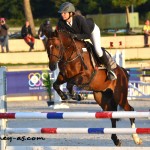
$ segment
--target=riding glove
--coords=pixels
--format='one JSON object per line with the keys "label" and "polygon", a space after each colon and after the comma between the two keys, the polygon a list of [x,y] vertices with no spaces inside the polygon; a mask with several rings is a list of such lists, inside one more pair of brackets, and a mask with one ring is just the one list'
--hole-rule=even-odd
{"label": "riding glove", "polygon": [[77,35],[76,34],[70,33],[70,34],[73,39],[77,39]]}

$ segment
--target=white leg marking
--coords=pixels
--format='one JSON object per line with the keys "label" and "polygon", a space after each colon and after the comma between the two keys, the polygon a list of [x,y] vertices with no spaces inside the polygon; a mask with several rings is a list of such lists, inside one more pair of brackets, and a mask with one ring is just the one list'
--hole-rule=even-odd
{"label": "white leg marking", "polygon": [[[140,144],[138,145],[142,144],[142,139],[139,138],[138,134],[133,134],[132,136],[135,143],[136,144]],[[135,123],[133,123],[132,126],[132,128],[136,128]]]}

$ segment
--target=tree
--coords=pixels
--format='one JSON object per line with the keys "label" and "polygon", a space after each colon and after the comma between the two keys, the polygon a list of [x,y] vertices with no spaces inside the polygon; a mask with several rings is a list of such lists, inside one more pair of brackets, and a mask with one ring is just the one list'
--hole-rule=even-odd
{"label": "tree", "polygon": [[96,0],[80,0],[76,7],[77,9],[81,10],[81,11],[84,15],[89,14],[95,14],[99,13],[99,3],[98,2],[100,1]]}
{"label": "tree", "polygon": [[129,16],[129,8],[131,5],[138,6],[147,2],[149,0],[113,0],[112,3],[113,5],[119,7],[117,6],[121,7],[125,7],[126,9],[126,19],[127,29],[128,31],[130,27]]}
{"label": "tree", "polygon": [[33,35],[35,36],[36,34],[34,23],[33,17],[30,4],[30,0],[23,0],[24,8],[24,9],[26,20],[28,20],[30,24]]}
{"label": "tree", "polygon": [[[76,9],[78,9],[84,14],[89,14],[98,13],[99,11],[99,0],[91,0],[93,1],[89,0],[70,0],[69,2],[73,3]],[[69,1],[67,0],[61,0],[57,1],[55,0],[51,0],[51,4],[53,1],[53,5],[55,5],[55,13],[57,13],[59,9],[59,7],[60,7],[62,3]],[[52,7],[51,5],[50,7]]]}
{"label": "tree", "polygon": [[0,17],[3,17],[9,19],[11,18],[12,19],[16,18],[14,19],[19,19],[23,18],[24,14],[23,9],[23,4],[22,0],[10,0],[12,1],[8,0],[7,1],[5,0],[0,0],[0,7],[1,5],[0,10]]}

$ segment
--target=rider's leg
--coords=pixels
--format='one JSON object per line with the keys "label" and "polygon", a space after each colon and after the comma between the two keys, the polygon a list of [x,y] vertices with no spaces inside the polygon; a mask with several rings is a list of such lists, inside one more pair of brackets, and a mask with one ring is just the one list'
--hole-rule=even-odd
{"label": "rider's leg", "polygon": [[102,57],[103,56],[103,52],[101,48],[102,47],[101,44],[101,35],[99,27],[95,24],[94,27],[93,32],[91,34],[91,38],[92,44],[93,44],[96,51],[99,57]]}
{"label": "rider's leg", "polygon": [[117,77],[112,68],[112,64],[111,66],[108,56],[111,57],[111,56],[106,54],[105,50],[103,50],[103,56],[101,57],[100,58],[104,64],[106,68],[108,71],[108,77],[110,80],[114,80],[118,78]]}
{"label": "rider's leg", "polygon": [[93,32],[91,34],[91,40],[97,53],[100,58],[100,59],[103,63],[108,71],[108,77],[110,80],[114,80],[118,78],[117,77],[112,68],[110,64],[109,59],[108,57],[111,57],[106,55],[105,50],[104,52],[101,48],[101,44],[100,31],[99,27],[95,24],[95,26]]}

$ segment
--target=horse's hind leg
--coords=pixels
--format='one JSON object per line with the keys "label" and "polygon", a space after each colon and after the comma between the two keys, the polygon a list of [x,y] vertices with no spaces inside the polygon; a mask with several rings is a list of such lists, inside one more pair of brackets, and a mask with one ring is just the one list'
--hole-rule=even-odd
{"label": "horse's hind leg", "polygon": [[[116,146],[121,146],[121,142],[118,138],[116,134],[112,134],[111,137],[111,138]],[[114,119],[111,119],[112,127],[112,128],[116,128],[116,121],[118,120]]]}
{"label": "horse's hind leg", "polygon": [[[94,97],[97,103],[101,106],[104,111],[117,111],[117,105],[113,98],[113,94],[111,89],[108,89],[104,92],[94,92]],[[112,134],[111,137],[111,138],[116,146],[121,146],[121,142],[118,138],[116,134]],[[116,128],[116,123],[117,119],[111,119],[112,127],[112,128]]]}
{"label": "horse's hind leg", "polygon": [[[118,99],[118,104],[126,111],[134,111],[134,109],[129,103],[127,99],[127,92],[124,88],[124,92],[122,92],[122,97],[119,101]],[[138,144],[142,144],[142,140],[139,138],[138,134],[133,134],[132,136],[135,143]],[[136,128],[135,123],[135,118],[130,118],[131,127],[134,128]],[[117,98],[114,99],[117,100]]]}
{"label": "horse's hind leg", "polygon": [[[125,70],[124,68],[122,74],[120,71],[120,73],[117,77],[117,83],[114,90],[114,99],[118,105],[119,104],[125,111],[134,111],[134,108],[131,106],[130,105],[127,99],[128,91],[128,76],[126,71]],[[142,142],[142,141],[137,134],[133,134],[133,139],[136,144],[141,144]],[[130,118],[131,127],[134,128],[135,128],[135,118]]]}
{"label": "horse's hind leg", "polygon": [[65,83],[65,81],[62,75],[61,76],[60,72],[56,80],[53,84],[53,87],[61,98],[63,100],[67,100],[68,97],[67,96],[60,88],[60,85],[64,83]]}
{"label": "horse's hind leg", "polygon": [[[131,106],[130,105],[127,100],[126,98],[126,103],[125,103],[123,108],[124,108],[125,111],[134,111],[134,108]],[[133,134],[132,136],[135,143],[138,144],[142,144],[142,140],[143,139],[139,138],[138,134]],[[130,118],[131,127],[134,128],[136,128],[135,123],[135,118]]]}
{"label": "horse's hind leg", "polygon": [[[113,95],[111,101],[111,102],[109,106],[110,108],[109,107],[110,110],[108,111],[117,111],[117,106],[118,106],[115,101],[113,97]],[[121,146],[121,142],[118,138],[116,134],[112,134],[111,137],[111,138],[116,146]],[[116,122],[119,120],[117,119],[112,119],[111,118],[112,128],[116,128]]]}
{"label": "horse's hind leg", "polygon": [[[109,106],[109,110],[107,111],[117,111],[117,106],[118,106],[115,101],[112,95],[110,100],[111,102],[107,105]],[[121,142],[118,138],[116,134],[112,134],[111,137],[111,138],[116,146],[121,146]],[[117,119],[111,119],[112,127],[112,128],[116,128],[116,122],[119,120]]]}

